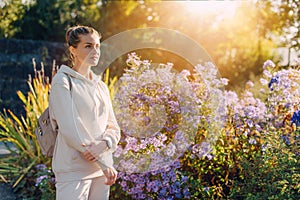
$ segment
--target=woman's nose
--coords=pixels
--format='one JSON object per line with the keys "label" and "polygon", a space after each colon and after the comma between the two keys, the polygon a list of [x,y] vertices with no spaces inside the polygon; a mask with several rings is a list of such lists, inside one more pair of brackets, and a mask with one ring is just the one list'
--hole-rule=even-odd
{"label": "woman's nose", "polygon": [[93,47],[93,51],[95,51],[98,55],[100,52],[100,48],[98,47]]}

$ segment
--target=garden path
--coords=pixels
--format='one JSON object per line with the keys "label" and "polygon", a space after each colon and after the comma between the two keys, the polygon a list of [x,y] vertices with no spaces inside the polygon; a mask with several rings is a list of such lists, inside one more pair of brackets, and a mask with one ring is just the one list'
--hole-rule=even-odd
{"label": "garden path", "polygon": [[[3,182],[0,182],[0,200],[15,200],[17,199],[15,194],[13,192],[10,186],[7,184]],[[1,142],[0,145],[0,158],[3,154],[4,155],[9,153],[9,151],[5,149],[5,147]]]}

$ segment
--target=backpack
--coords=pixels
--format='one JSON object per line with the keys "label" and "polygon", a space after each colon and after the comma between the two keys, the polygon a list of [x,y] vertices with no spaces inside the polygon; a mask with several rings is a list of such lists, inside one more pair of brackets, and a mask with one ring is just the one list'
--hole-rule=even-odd
{"label": "backpack", "polygon": [[[38,122],[37,127],[35,130],[35,132],[36,138],[40,147],[41,151],[44,156],[51,157],[53,156],[54,150],[55,145],[58,132],[58,129],[53,129],[52,124],[51,126],[49,111],[49,107],[47,107],[43,112],[39,118],[38,117]],[[71,92],[72,86],[71,78],[67,75],[69,83],[70,88],[70,92]]]}

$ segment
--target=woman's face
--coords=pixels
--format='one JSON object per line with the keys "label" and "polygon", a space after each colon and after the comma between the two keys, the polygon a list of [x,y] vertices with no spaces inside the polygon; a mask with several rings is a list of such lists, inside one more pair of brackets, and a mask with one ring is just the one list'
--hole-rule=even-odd
{"label": "woman's face", "polygon": [[74,65],[83,66],[95,66],[97,65],[100,58],[100,40],[99,36],[95,33],[91,34],[81,35],[78,37],[80,38],[80,42],[78,44],[76,48],[72,47],[69,48],[71,52],[74,56]]}

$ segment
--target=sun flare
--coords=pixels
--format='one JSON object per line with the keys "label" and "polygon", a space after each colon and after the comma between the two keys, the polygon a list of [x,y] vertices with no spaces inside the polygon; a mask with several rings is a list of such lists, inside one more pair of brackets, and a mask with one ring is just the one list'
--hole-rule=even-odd
{"label": "sun flare", "polygon": [[182,3],[184,8],[190,13],[196,15],[202,15],[215,14],[222,15],[225,17],[233,17],[239,1],[184,1],[180,3]]}

